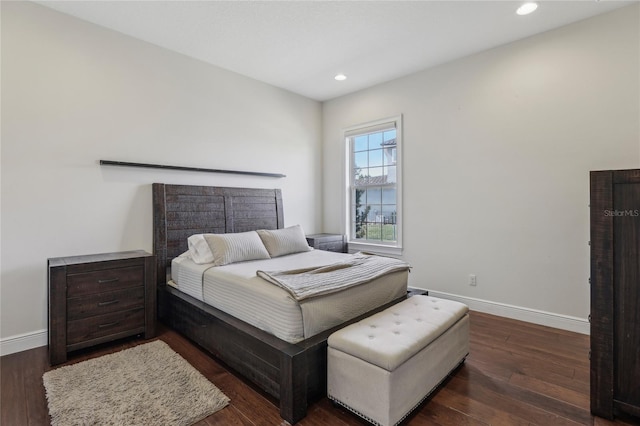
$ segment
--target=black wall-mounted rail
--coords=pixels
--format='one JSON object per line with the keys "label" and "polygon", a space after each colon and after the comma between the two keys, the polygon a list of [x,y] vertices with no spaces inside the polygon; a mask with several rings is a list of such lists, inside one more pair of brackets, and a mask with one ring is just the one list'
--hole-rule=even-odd
{"label": "black wall-mounted rail", "polygon": [[214,169],[191,167],[181,166],[163,165],[142,163],[138,163],[104,160],[99,160],[101,165],[130,167],[145,168],[153,168],[169,170],[192,171],[200,172],[233,174],[248,175],[267,177],[282,178],[287,176],[283,174],[258,172],[231,170]]}

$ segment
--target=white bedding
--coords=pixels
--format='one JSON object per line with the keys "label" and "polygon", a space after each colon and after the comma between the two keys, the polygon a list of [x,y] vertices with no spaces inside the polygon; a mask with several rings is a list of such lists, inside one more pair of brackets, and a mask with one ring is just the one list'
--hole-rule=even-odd
{"label": "white bedding", "polygon": [[249,261],[216,267],[195,264],[188,256],[184,255],[172,261],[172,279],[176,288],[219,309],[291,343],[295,343],[312,336],[406,294],[408,272],[395,272],[370,282],[341,291],[300,302],[296,302],[287,291],[268,282],[256,275],[256,270],[281,270],[328,265],[348,259],[350,255],[318,250],[305,252],[264,260]]}

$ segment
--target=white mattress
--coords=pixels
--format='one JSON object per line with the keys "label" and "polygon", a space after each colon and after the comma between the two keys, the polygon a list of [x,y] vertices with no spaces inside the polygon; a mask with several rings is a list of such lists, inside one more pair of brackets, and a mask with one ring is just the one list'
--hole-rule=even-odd
{"label": "white mattress", "polygon": [[283,270],[326,265],[342,261],[350,255],[318,250],[294,254],[271,259],[243,262],[217,267],[209,265],[196,265],[186,254],[172,261],[172,280],[176,288],[221,310],[291,343],[295,343],[341,323],[406,294],[407,284],[407,272],[393,273],[373,281],[338,292],[310,299],[301,303],[296,302],[286,291],[264,280],[256,275],[257,270]]}

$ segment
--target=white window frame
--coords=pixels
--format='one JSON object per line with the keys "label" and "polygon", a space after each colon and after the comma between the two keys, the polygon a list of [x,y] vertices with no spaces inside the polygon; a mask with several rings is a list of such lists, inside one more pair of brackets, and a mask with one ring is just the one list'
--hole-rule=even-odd
{"label": "white window frame", "polygon": [[[403,173],[402,148],[403,144],[402,125],[402,115],[395,116],[348,127],[343,129],[343,142],[345,146],[344,194],[345,206],[343,210],[345,228],[350,252],[365,251],[387,255],[401,255],[403,250],[402,241],[403,230],[402,221],[402,177]],[[396,132],[396,222],[397,239],[394,243],[355,241],[350,237],[353,235],[351,215],[352,204],[352,190],[354,177],[352,171],[353,159],[350,138],[357,134],[370,132],[377,129],[382,129],[388,125],[390,127],[395,126]]]}

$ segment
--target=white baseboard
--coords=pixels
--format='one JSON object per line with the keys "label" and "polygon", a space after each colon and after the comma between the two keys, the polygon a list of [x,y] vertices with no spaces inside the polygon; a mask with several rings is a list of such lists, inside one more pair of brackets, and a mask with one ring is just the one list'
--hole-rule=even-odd
{"label": "white baseboard", "polygon": [[551,327],[570,331],[588,335],[590,334],[590,325],[587,319],[559,314],[517,306],[474,298],[435,291],[428,290],[430,296],[459,301],[467,305],[472,310],[491,314]]}
{"label": "white baseboard", "polygon": [[9,337],[8,338],[0,339],[0,356],[8,355],[13,353],[48,345],[48,331],[44,329],[42,330]]}

